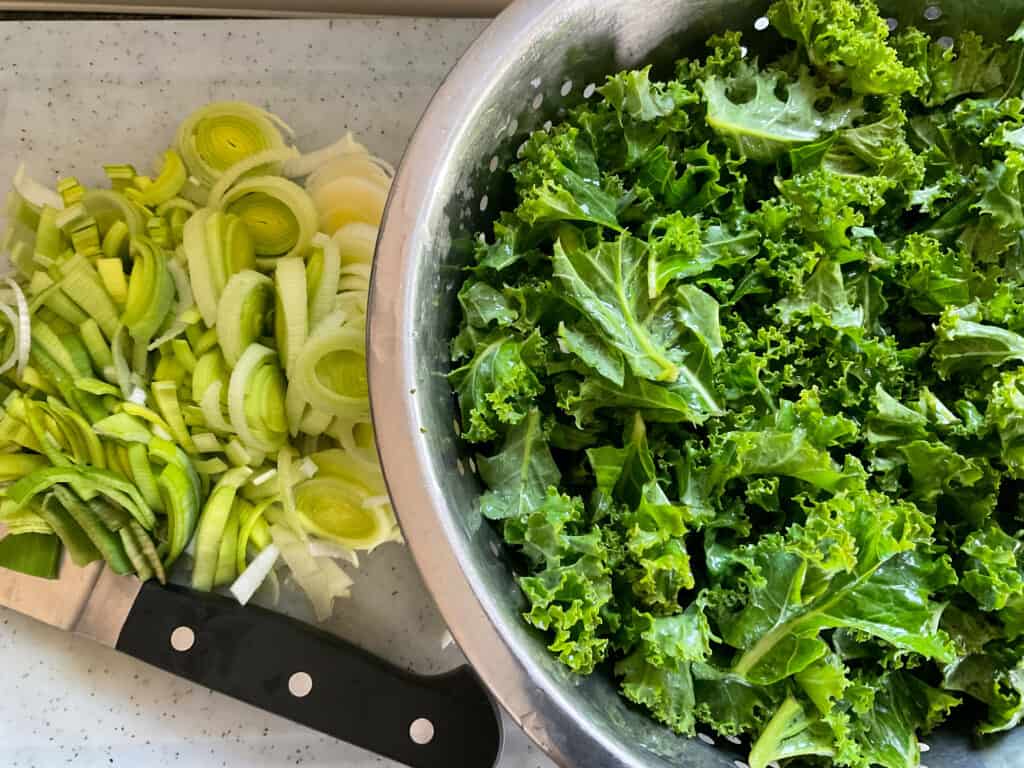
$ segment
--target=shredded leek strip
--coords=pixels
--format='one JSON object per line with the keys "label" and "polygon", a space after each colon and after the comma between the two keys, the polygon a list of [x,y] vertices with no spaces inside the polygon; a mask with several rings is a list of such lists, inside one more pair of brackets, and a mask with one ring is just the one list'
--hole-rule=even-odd
{"label": "shredded leek strip", "polygon": [[252,471],[246,468],[235,468],[225,472],[220,479],[207,500],[200,517],[196,534],[196,549],[195,562],[192,575],[192,585],[195,590],[208,591],[213,588],[216,575],[221,540],[234,503],[238,488],[247,480]]}
{"label": "shredded leek strip", "polygon": [[49,462],[44,456],[26,453],[13,453],[0,456],[0,482],[10,482],[43,467],[48,466]]}
{"label": "shredded leek strip", "polygon": [[66,295],[80,307],[97,323],[106,336],[112,336],[118,325],[120,314],[103,281],[88,259],[80,254],[76,255],[61,265],[62,279],[59,284]]}
{"label": "shredded leek strip", "polygon": [[331,558],[315,558],[310,554],[307,542],[299,537],[286,527],[277,524],[269,526],[273,542],[279,548],[282,558],[291,570],[293,578],[311,601],[316,618],[321,621],[331,615],[335,598],[348,596],[352,581]]}
{"label": "shredded leek strip", "polygon": [[280,496],[285,521],[295,534],[305,540],[307,536],[302,521],[297,512],[294,493],[294,486],[297,479],[293,476],[292,455],[292,450],[288,445],[278,452],[277,466],[278,492]]}
{"label": "shredded leek strip", "polygon": [[274,301],[274,284],[268,277],[252,270],[244,270],[231,276],[220,299],[217,317],[218,340],[228,366],[235,365],[245,349],[259,338]]}
{"label": "shredded leek strip", "polygon": [[232,438],[225,447],[225,453],[226,457],[231,464],[235,466],[249,466],[255,463],[253,457],[237,439]]}
{"label": "shredded leek strip", "polygon": [[144,235],[149,215],[145,209],[134,203],[119,191],[99,189],[87,189],[81,199],[81,204],[95,221],[101,234],[109,231],[116,221],[123,221],[132,237]]}
{"label": "shredded leek strip", "polygon": [[149,506],[155,510],[164,511],[164,505],[149,460],[148,449],[141,443],[133,443],[128,446],[128,457],[132,479]]}
{"label": "shredded leek strip", "polygon": [[120,191],[130,186],[137,174],[136,170],[132,164],[108,164],[103,166],[104,171],[111,183],[111,187],[116,190]]}
{"label": "shredded leek strip", "polygon": [[219,207],[227,191],[241,178],[256,171],[261,171],[260,175],[273,174],[275,168],[280,167],[282,163],[300,157],[298,150],[293,147],[280,147],[262,151],[240,160],[225,171],[211,188],[207,202],[210,207]]}
{"label": "shredded leek strip", "polygon": [[154,207],[164,203],[176,196],[184,186],[187,176],[185,165],[180,155],[174,149],[168,149],[163,155],[158,176],[153,182],[140,191],[130,188],[125,191],[126,196],[135,202],[148,207]]}
{"label": "shredded leek strip", "polygon": [[159,409],[167,425],[167,430],[178,444],[186,451],[192,453],[196,450],[182,415],[177,393],[178,387],[174,381],[154,381],[151,387],[155,403]]}
{"label": "shredded leek strip", "polygon": [[264,110],[242,102],[219,102],[206,105],[192,113],[179,127],[176,140],[177,147],[191,174],[196,177],[199,184],[206,186],[212,185],[222,173],[241,160],[264,150],[284,147],[285,143],[280,133],[277,118]]}
{"label": "shredded leek strip", "polygon": [[33,258],[38,263],[48,260],[51,264],[58,259],[65,246],[61,230],[57,225],[58,210],[49,206],[44,206],[40,212],[39,223],[37,227]]}
{"label": "shredded leek strip", "polygon": [[136,342],[148,342],[163,323],[174,299],[174,283],[166,264],[166,257],[157,246],[141,238],[134,238],[131,243],[131,252],[134,262],[129,280],[127,300],[122,320]]}
{"label": "shredded leek strip", "polygon": [[274,282],[276,290],[275,313],[275,337],[282,367],[291,375],[296,361],[306,339],[308,328],[305,268],[302,260],[296,257],[278,259]]}
{"label": "shredded leek strip", "polygon": [[128,228],[123,220],[117,220],[112,224],[103,237],[101,248],[107,258],[120,260],[128,257],[128,247],[130,236]]}
{"label": "shredded leek strip", "polygon": [[[105,288],[113,301],[122,308],[127,300],[128,287],[124,273],[122,259],[118,256],[96,259],[96,268]],[[127,247],[127,238],[124,243]]]}
{"label": "shredded leek strip", "polygon": [[40,320],[33,324],[32,332],[33,352],[37,346],[48,355],[50,359],[68,375],[75,376],[78,372],[73,358],[58,336],[51,329],[49,325]]}
{"label": "shredded leek strip", "polygon": [[192,374],[198,361],[186,339],[175,339],[171,342],[171,346],[173,353],[173,359],[177,364],[180,369],[182,374]]}
{"label": "shredded leek strip", "polygon": [[236,554],[239,529],[239,520],[242,510],[251,508],[249,502],[236,495],[221,536],[214,579],[214,587],[229,585],[238,575],[236,568]]}
{"label": "shredded leek strip", "polygon": [[217,456],[213,458],[195,461],[194,465],[197,471],[205,475],[217,475],[228,470],[230,466]]}
{"label": "shredded leek strip", "polygon": [[223,452],[224,447],[213,433],[206,432],[204,433],[197,433],[192,435],[192,439],[198,453],[214,453]]}
{"label": "shredded leek strip", "polygon": [[165,567],[170,567],[178,558],[193,535],[199,515],[199,489],[197,485],[198,478],[194,481],[190,479],[189,474],[176,463],[168,463],[161,472],[157,481],[159,490],[168,519],[167,550],[164,559]]}
{"label": "shredded leek strip", "polygon": [[92,361],[94,367],[100,371],[114,365],[111,349],[95,321],[91,318],[80,324],[79,333]]}
{"label": "shredded leek strip", "polygon": [[244,556],[238,568],[239,575],[229,588],[232,594],[241,605],[246,605],[260,587],[273,573],[273,568],[281,553],[276,545],[271,544],[262,550],[247,567],[245,567]]}
{"label": "shredded leek strip", "polygon": [[257,257],[304,256],[317,229],[317,212],[313,202],[303,188],[286,179],[275,176],[254,176],[241,179],[222,198],[220,207],[239,216],[248,228]]}

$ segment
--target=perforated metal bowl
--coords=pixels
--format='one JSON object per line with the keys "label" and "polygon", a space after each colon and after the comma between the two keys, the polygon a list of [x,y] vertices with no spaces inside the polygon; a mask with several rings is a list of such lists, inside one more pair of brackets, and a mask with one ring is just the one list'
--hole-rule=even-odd
{"label": "perforated metal bowl", "polygon": [[[431,103],[400,165],[379,242],[372,288],[368,350],[373,411],[387,481],[411,550],[460,647],[513,718],[559,763],[589,768],[624,766],[740,767],[747,748],[703,735],[693,740],[676,736],[622,699],[608,677],[576,678],[558,663],[520,617],[524,601],[503,558],[499,537],[477,514],[478,479],[456,438],[454,401],[447,381],[448,345],[456,320],[456,292],[474,233],[486,229],[492,216],[510,203],[507,165],[529,132],[560,116],[568,106],[590,97],[605,75],[647,62],[666,64],[681,55],[700,56],[707,35],[729,28],[747,30],[745,43],[754,51],[772,45],[773,31],[755,29],[768,3],[734,0],[518,0],[491,25],[457,65]],[[954,37],[958,29],[969,27],[1003,40],[1024,16],[1024,2],[939,1],[882,3],[895,24],[913,23],[939,36]],[[932,749],[923,756],[930,768],[1023,768],[1024,731],[981,746],[956,731],[955,726],[929,738]]]}

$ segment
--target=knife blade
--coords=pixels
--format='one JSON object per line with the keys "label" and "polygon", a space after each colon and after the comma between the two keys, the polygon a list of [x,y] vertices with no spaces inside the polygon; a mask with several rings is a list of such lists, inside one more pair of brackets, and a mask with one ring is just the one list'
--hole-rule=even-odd
{"label": "knife blade", "polygon": [[394,666],[337,637],[283,615],[207,593],[114,574],[100,562],[84,567],[76,567],[65,555],[58,579],[49,580],[0,569],[0,604],[57,628],[83,635],[174,674],[415,768],[484,767],[496,764],[502,743],[501,721],[495,703],[468,665],[437,676],[418,676]]}

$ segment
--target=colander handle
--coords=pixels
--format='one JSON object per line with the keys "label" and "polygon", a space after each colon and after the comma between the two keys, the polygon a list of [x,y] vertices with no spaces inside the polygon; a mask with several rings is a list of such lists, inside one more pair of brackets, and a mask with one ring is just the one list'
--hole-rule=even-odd
{"label": "colander handle", "polygon": [[348,742],[416,768],[486,768],[496,763],[502,740],[501,723],[496,706],[472,670],[465,666],[439,676],[418,676],[394,666],[337,637],[290,618],[253,606],[244,607],[219,596],[148,582],[142,586],[117,641],[116,649],[167,671]]}

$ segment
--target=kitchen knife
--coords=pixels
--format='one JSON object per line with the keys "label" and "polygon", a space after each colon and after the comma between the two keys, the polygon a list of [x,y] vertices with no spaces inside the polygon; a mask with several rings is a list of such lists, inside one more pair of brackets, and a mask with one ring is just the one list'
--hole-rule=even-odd
{"label": "kitchen knife", "polygon": [[438,676],[420,676],[404,671],[339,638],[288,617],[253,606],[244,607],[220,596],[114,574],[99,561],[84,568],[74,566],[65,555],[58,580],[45,580],[0,568],[0,604],[56,627],[83,635],[172,673],[415,768],[484,768],[495,765],[501,746],[501,723],[495,704],[468,665]]}

